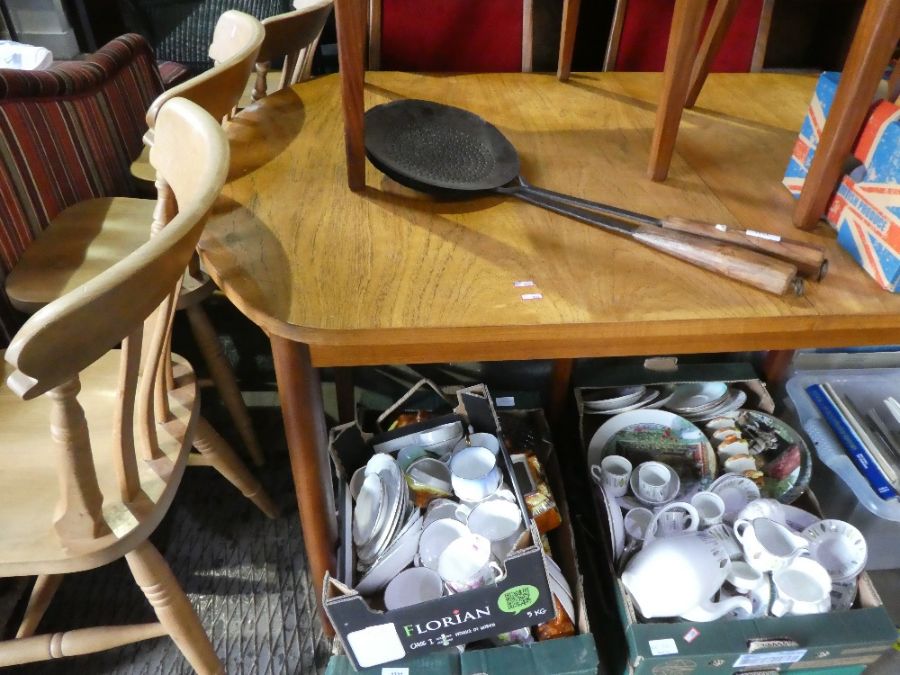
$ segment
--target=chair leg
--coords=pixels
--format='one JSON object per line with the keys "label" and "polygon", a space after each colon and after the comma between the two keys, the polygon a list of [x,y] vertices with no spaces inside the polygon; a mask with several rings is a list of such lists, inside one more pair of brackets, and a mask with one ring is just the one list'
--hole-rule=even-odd
{"label": "chair leg", "polygon": [[844,161],[851,151],[853,144],[868,113],[869,105],[875,95],[880,79],[900,36],[900,3],[895,0],[867,0],[860,18],[821,137],[793,213],[793,222],[797,228],[812,229],[826,211],[828,203],[840,179]]}
{"label": "chair leg", "polygon": [[228,443],[215,430],[206,419],[199,416],[193,444],[202,457],[201,463],[212,467],[236,487],[245,497],[251,501],[268,517],[273,519],[279,517],[279,510],[257,479],[253,476]]}
{"label": "chair leg", "polygon": [[39,575],[36,579],[22,620],[16,634],[16,639],[32,636],[35,632],[61,583],[64,575],[59,574],[55,575]]}
{"label": "chair leg", "polygon": [[189,600],[181,588],[165,560],[150,542],[144,541],[124,557],[136,582],[153,608],[160,622],[194,670],[202,674],[224,674],[225,670]]}
{"label": "chair leg", "polygon": [[254,432],[249,414],[233,372],[225,356],[220,342],[207,314],[199,303],[185,308],[191,328],[218,391],[255,465],[260,466],[264,464],[264,455]]}
{"label": "chair leg", "polygon": [[688,92],[685,103],[685,108],[692,108],[695,104],[709,72],[712,62],[717,54],[732,23],[739,5],[738,0],[716,0],[714,11],[698,52],[695,58]]}
{"label": "chair leg", "polygon": [[666,57],[662,91],[658,107],[648,170],[648,176],[655,181],[665,180],[670,165],[691,73],[691,67],[702,21],[706,10],[707,0],[676,0]]}
{"label": "chair leg", "polygon": [[567,81],[570,75],[581,0],[564,0],[561,33],[558,59],[557,78],[561,81]]}

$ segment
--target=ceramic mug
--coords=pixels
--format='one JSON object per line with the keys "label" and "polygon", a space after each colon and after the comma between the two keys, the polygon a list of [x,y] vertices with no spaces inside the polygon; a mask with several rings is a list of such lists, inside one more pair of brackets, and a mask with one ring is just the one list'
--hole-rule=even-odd
{"label": "ceramic mug", "polygon": [[625,457],[618,455],[610,455],[603,458],[600,465],[592,465],[591,472],[594,480],[606,490],[609,495],[618,497],[627,494],[629,480],[633,469],[631,462]]}
{"label": "ceramic mug", "polygon": [[739,519],[735,521],[734,532],[743,549],[746,561],[753,567],[761,572],[768,572],[778,570],[787,566],[804,551],[808,550],[809,542],[803,537],[793,532],[785,526],[766,518],[755,518],[751,521]]}
{"label": "ceramic mug", "polygon": [[829,611],[831,604],[832,580],[826,569],[820,563],[808,558],[796,558],[787,566],[772,573],[772,578],[775,594],[772,604],[771,612],[774,616],[814,614]]}
{"label": "ceramic mug", "polygon": [[521,511],[516,503],[500,498],[492,498],[479,503],[470,513],[466,522],[470,531],[483,536],[491,542],[492,553],[498,560],[504,560],[512,550],[525,530]]}
{"label": "ceramic mug", "polygon": [[696,508],[687,502],[671,502],[657,512],[647,529],[644,540],[649,541],[653,539],[673,536],[697,531],[700,523],[700,517]]}
{"label": "ceramic mug", "polygon": [[654,513],[649,509],[642,507],[636,507],[627,511],[624,516],[624,526],[629,543],[643,543],[645,539],[651,523],[654,517]]}
{"label": "ceramic mug", "polygon": [[498,466],[496,457],[488,448],[471,446],[462,449],[453,454],[450,462],[451,482],[454,492],[461,500],[469,502],[477,502],[494,493],[499,487],[502,480],[502,475]]}
{"label": "ceramic mug", "polygon": [[670,492],[672,480],[672,473],[666,465],[659,462],[649,461],[638,465],[638,488],[639,496],[654,502],[661,502]]}
{"label": "ceramic mug", "polygon": [[387,610],[393,610],[443,597],[444,587],[443,581],[438,573],[426,567],[413,567],[400,572],[387,586],[384,592],[384,603]]}
{"label": "ceramic mug", "polygon": [[491,552],[491,542],[481,535],[470,533],[451,542],[440,556],[437,570],[448,589],[453,593],[464,592],[501,580],[505,577],[504,571],[493,559]]}
{"label": "ceramic mug", "polygon": [[423,530],[419,537],[417,564],[437,571],[439,558],[443,552],[454,540],[470,534],[467,526],[457,520],[450,518],[443,518],[433,522]]}
{"label": "ceramic mug", "polygon": [[695,494],[691,499],[691,504],[696,508],[700,518],[699,528],[704,529],[723,522],[725,511],[725,506],[724,502],[720,496],[714,493],[706,491],[702,491]]}
{"label": "ceramic mug", "polygon": [[426,509],[423,524],[423,528],[428,527],[431,523],[444,518],[454,519],[464,524],[471,510],[468,506],[458,503],[452,499],[444,498],[439,498],[430,502]]}
{"label": "ceramic mug", "polygon": [[488,433],[471,433],[468,437],[461,440],[453,449],[454,453],[468,446],[473,447],[484,447],[490,450],[496,456],[499,452],[500,445],[499,440],[496,436]]}

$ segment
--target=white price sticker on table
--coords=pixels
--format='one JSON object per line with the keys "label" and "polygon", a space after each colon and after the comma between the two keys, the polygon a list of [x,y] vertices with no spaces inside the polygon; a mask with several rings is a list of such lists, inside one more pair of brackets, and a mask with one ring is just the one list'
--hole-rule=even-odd
{"label": "white price sticker on table", "polygon": [[648,643],[652,656],[661,656],[674,654],[678,654],[678,648],[674,639],[668,637],[668,639],[649,640]]}

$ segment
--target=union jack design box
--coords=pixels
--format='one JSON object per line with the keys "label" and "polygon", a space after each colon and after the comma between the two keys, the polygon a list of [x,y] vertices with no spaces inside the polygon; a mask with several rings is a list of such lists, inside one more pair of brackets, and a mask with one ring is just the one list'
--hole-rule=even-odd
{"label": "union jack design box", "polygon": [[893,292],[900,292],[900,107],[883,100],[873,109],[854,150],[854,154],[863,164],[843,179],[829,207],[827,219],[838,231],[838,241],[877,282],[881,287]]}
{"label": "union jack design box", "polygon": [[782,182],[795,197],[799,196],[818,144],[825,121],[830,109],[839,80],[841,74],[837,72],[823,72],[820,76],[805,118],[803,122]]}

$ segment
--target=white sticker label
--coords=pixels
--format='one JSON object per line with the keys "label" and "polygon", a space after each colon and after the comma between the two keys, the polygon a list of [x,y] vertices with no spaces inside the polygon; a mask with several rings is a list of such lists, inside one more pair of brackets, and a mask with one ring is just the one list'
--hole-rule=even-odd
{"label": "white sticker label", "polygon": [[409,669],[405,667],[398,667],[390,668],[392,667],[382,668],[382,675],[409,675]]}
{"label": "white sticker label", "polygon": [[347,641],[359,665],[364,668],[396,660],[404,657],[406,653],[402,643],[393,623],[388,623],[372,626],[347,634]]}
{"label": "white sticker label", "polygon": [[650,640],[648,643],[652,655],[659,656],[669,655],[678,653],[678,648],[674,639],[668,638],[669,639]]}
{"label": "white sticker label", "polygon": [[513,285],[518,288],[521,287],[531,287],[536,286],[534,282],[530,280],[524,280],[522,281],[515,281]]}
{"label": "white sticker label", "polygon": [[515,407],[515,397],[498,397],[494,400],[497,407]]}
{"label": "white sticker label", "polygon": [[727,232],[729,228],[728,227],[727,225],[723,224],[715,224],[715,229],[722,232]]}
{"label": "white sticker label", "polygon": [[699,631],[693,626],[683,637],[684,640],[689,643],[693,642],[700,635],[700,631]]}
{"label": "white sticker label", "polygon": [[794,663],[800,661],[807,653],[806,649],[748,654],[741,655],[734,663],[732,667],[757,666],[765,666],[782,664],[787,663]]}
{"label": "white sticker label", "polygon": [[543,295],[540,293],[529,293],[520,295],[523,301],[535,300],[543,299]]}
{"label": "white sticker label", "polygon": [[748,230],[744,231],[747,236],[759,238],[777,242],[782,240],[781,236],[769,233],[752,230]]}

